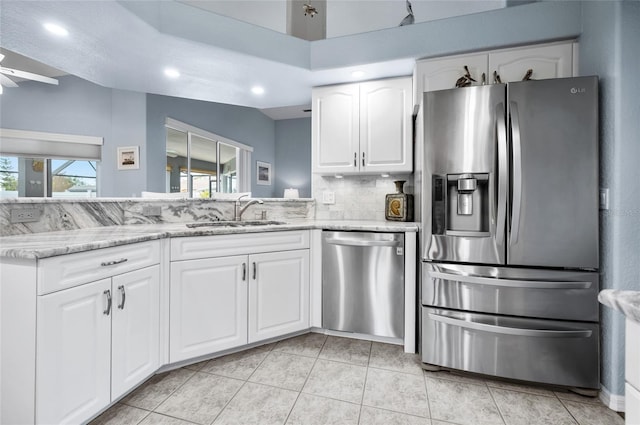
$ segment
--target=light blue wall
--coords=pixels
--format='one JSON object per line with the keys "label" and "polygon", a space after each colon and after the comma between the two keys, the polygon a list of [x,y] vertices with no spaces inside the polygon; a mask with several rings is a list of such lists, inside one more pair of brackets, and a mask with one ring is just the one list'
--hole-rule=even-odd
{"label": "light blue wall", "polygon": [[275,177],[275,196],[281,197],[285,188],[297,188],[301,197],[312,197],[311,188],[311,118],[302,118],[298,119],[280,120],[275,122],[275,154],[276,158]]}
{"label": "light blue wall", "polygon": [[146,157],[148,164],[147,171],[148,191],[165,192],[166,136],[165,121],[168,117],[253,147],[251,170],[252,195],[256,197],[275,197],[273,182],[270,186],[256,185],[256,161],[268,162],[274,165],[275,159],[275,122],[256,109],[245,107],[186,99],[157,95],[147,94],[147,153]]}
{"label": "light blue wall", "polygon": [[[580,40],[580,74],[585,75],[600,75],[600,127],[601,132],[600,159],[601,187],[610,188],[610,210],[601,212],[601,289],[640,289],[640,187],[637,161],[640,156],[640,102],[640,80],[627,77],[636,73],[640,66],[638,47],[640,40],[640,2],[633,1],[611,2],[599,2],[585,1],[582,5],[582,16],[583,30]],[[601,311],[602,336],[601,347],[602,375],[601,381],[608,391],[617,395],[624,395],[624,319],[622,315],[602,306]]]}
{"label": "light blue wall", "polygon": [[73,76],[58,77],[59,86],[23,81],[18,88],[6,88],[4,93],[0,97],[0,126],[4,128],[104,137],[103,152],[103,160],[100,165],[98,177],[99,196],[107,197],[126,196],[145,190],[146,182],[143,170],[117,171],[116,162],[117,146],[126,146],[139,145],[143,153],[145,148],[144,94],[105,88]]}

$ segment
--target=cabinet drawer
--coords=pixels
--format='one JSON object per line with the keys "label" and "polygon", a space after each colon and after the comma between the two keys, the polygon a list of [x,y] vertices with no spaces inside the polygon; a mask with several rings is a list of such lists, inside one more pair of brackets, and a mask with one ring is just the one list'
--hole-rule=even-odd
{"label": "cabinet drawer", "polygon": [[39,261],[37,274],[38,288],[38,295],[42,295],[131,271],[159,263],[160,259],[160,241],[145,242],[66,255],[48,258]]}
{"label": "cabinet drawer", "polygon": [[305,249],[309,248],[309,230],[272,232],[262,233],[249,233],[175,238],[171,239],[171,261],[188,260],[223,256],[244,255],[255,253]]}
{"label": "cabinet drawer", "polygon": [[627,382],[625,385],[625,410],[626,424],[634,425],[635,424],[640,424],[640,391],[639,391]]}

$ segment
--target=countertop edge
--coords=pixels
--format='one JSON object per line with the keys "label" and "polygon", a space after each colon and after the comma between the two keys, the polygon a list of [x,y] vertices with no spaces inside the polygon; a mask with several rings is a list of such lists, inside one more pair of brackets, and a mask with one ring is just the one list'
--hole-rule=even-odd
{"label": "countertop edge", "polygon": [[267,232],[297,230],[311,230],[316,229],[327,230],[394,232],[417,232],[419,228],[419,223],[395,222],[365,222],[333,221],[320,221],[289,222],[285,224],[238,227],[200,227],[191,229],[186,227],[185,223],[174,223],[150,225],[133,225],[109,226],[75,230],[38,233],[23,235],[0,237],[0,258],[29,259],[40,259],[81,252],[167,238]]}
{"label": "countertop edge", "polygon": [[598,296],[598,299],[601,304],[620,312],[625,315],[626,318],[640,323],[640,291],[606,289],[601,291]]}

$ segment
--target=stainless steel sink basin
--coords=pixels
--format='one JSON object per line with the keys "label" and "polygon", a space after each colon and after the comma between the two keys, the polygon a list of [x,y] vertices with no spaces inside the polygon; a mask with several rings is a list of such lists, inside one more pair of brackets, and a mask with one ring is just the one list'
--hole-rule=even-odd
{"label": "stainless steel sink basin", "polygon": [[221,221],[201,222],[189,223],[185,226],[189,228],[210,227],[243,227],[252,226],[275,225],[280,225],[286,223],[281,221],[267,220],[241,221],[233,221]]}

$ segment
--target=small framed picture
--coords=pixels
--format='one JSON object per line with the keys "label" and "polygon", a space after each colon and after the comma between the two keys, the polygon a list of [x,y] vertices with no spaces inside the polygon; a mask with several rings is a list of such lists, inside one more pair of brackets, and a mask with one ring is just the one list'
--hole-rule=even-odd
{"label": "small framed picture", "polygon": [[272,171],[271,164],[266,162],[256,161],[257,166],[256,170],[257,180],[257,185],[271,185]]}
{"label": "small framed picture", "polygon": [[131,146],[129,147],[118,147],[117,152],[118,170],[140,169],[139,158],[139,146]]}

